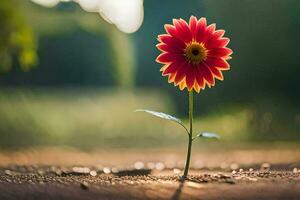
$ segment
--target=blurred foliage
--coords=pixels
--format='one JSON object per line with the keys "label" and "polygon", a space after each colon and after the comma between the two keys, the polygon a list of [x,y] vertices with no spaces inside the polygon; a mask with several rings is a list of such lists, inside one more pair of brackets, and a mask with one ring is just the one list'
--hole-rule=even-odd
{"label": "blurred foliage", "polygon": [[23,71],[27,71],[35,65],[37,64],[37,47],[36,40],[32,31],[31,27],[28,23],[25,17],[21,11],[19,1],[15,0],[2,0],[0,4],[0,60],[0,72],[6,72],[10,70],[13,64],[13,58],[16,56]]}
{"label": "blurred foliage", "polygon": [[[66,85],[75,84],[81,84],[86,81],[90,81],[85,84],[98,85],[103,83],[102,79],[110,78],[104,85],[111,84],[115,84],[119,86],[129,88],[134,84],[135,68],[134,51],[130,39],[126,34],[119,31],[114,26],[107,23],[97,13],[88,13],[84,11],[75,3],[61,3],[57,6],[53,8],[45,8],[34,4],[29,1],[15,0],[16,4],[15,6],[11,0],[4,3],[0,1],[0,6],[6,5],[17,15],[24,15],[33,31],[40,41],[39,52],[40,62],[39,67],[35,69],[34,74],[22,74],[15,70],[2,79],[3,83],[8,84],[34,84],[53,85],[62,84]],[[24,68],[34,56],[27,51],[21,55],[20,59],[24,64]],[[28,34],[33,32],[20,32],[21,37],[28,40]],[[23,45],[29,50],[32,45],[27,42]],[[12,35],[13,29],[8,27],[7,32]],[[20,5],[21,9],[17,9],[16,5]],[[30,34],[32,40],[37,40]],[[4,11],[0,10],[0,14]],[[93,41],[89,40],[91,37]],[[3,46],[7,47],[7,44]]]}
{"label": "blurred foliage", "polygon": [[[11,147],[44,144],[64,144],[83,147],[111,146],[115,147],[169,145],[186,144],[184,132],[173,123],[165,122],[140,113],[132,113],[134,109],[143,108],[152,109],[174,114],[185,120],[187,116],[188,92],[182,92],[168,83],[159,73],[160,65],[154,62],[159,52],[155,47],[157,35],[164,32],[163,25],[171,22],[174,17],[188,19],[192,14],[198,17],[206,16],[209,23],[217,22],[217,28],[226,29],[226,36],[231,38],[230,46],[234,51],[233,58],[230,62],[233,70],[224,73],[225,81],[217,83],[214,88],[206,90],[195,96],[195,131],[220,133],[223,141],[299,141],[300,123],[300,90],[297,76],[300,72],[298,59],[300,35],[300,0],[228,0],[224,1],[214,0],[191,0],[184,2],[169,0],[160,1],[154,0],[144,0],[145,14],[144,23],[139,31],[131,35],[122,34],[113,26],[103,21],[98,14],[86,13],[74,3],[66,2],[50,9],[42,7],[26,1],[17,0],[9,1],[0,1],[0,27],[14,27],[0,29],[0,60],[1,66],[14,66],[10,73],[0,75],[0,147]],[[35,53],[37,37],[39,42],[38,54],[39,60],[38,67],[28,73],[21,73],[18,69],[21,65],[16,60],[30,60],[30,54],[21,59],[20,52],[25,47]],[[115,90],[114,86],[127,88],[122,92]],[[31,86],[37,86],[41,89],[30,90]],[[51,91],[48,86],[61,89]],[[85,88],[81,90],[72,90],[73,87]],[[16,32],[22,38],[12,37]],[[16,90],[10,86],[22,86]],[[5,54],[7,47],[9,47],[9,54]],[[10,15],[15,17],[1,17]],[[148,88],[154,88],[154,92]],[[90,87],[95,89],[86,90]]]}
{"label": "blurred foliage", "polygon": [[233,0],[220,1],[216,0],[203,0],[209,21],[217,22],[219,28],[224,28],[227,34],[231,39],[230,45],[234,52],[231,72],[225,75],[225,84],[217,88],[216,93],[216,98],[222,98],[222,101],[233,102],[237,102],[250,105],[254,111],[253,122],[253,137],[257,138],[280,137],[280,135],[292,132],[299,134],[300,123],[297,119],[300,112],[300,91],[297,74],[300,72],[299,63],[297,58],[299,53],[298,46],[300,39],[300,1],[296,0],[262,0],[258,1],[242,0],[239,1]]}
{"label": "blurred foliage", "polygon": [[220,1],[216,0],[204,0],[207,15],[210,22],[217,22],[219,28],[224,28],[226,31],[226,35],[230,37],[231,41],[230,45],[234,51],[234,59],[231,61],[232,65],[232,69],[230,73],[226,74],[227,80],[223,90],[222,95],[226,95],[229,90],[234,90],[230,95],[239,96],[239,99],[246,100],[260,94],[271,96],[272,95],[283,95],[298,103],[300,99],[300,93],[297,74],[300,72],[299,63],[297,57],[299,53],[298,49],[300,38],[300,1],[296,0],[260,0],[258,1],[244,0],[239,1],[233,0]]}
{"label": "blurred foliage", "polygon": [[[67,145],[85,149],[104,148],[145,148],[186,146],[186,131],[173,122],[154,117],[142,112],[132,112],[138,108],[147,108],[164,112],[174,115],[174,102],[165,94],[160,91],[148,90],[99,90],[83,88],[79,89],[53,89],[37,88],[33,89],[19,88],[1,88],[0,101],[0,148],[20,148],[38,145]],[[277,119],[272,119],[272,114],[265,112],[259,124],[253,123],[255,112],[251,107],[239,107],[234,105],[221,112],[195,118],[194,129],[195,133],[206,132],[214,132],[221,136],[221,141],[206,141],[202,139],[196,142],[195,146],[221,145],[227,145],[239,142],[266,141],[299,141],[299,128],[277,123]],[[252,137],[257,125],[263,131],[269,128],[273,134]],[[188,125],[188,120],[184,118],[183,123]],[[296,119],[300,122],[299,117]]]}
{"label": "blurred foliage", "polygon": [[[70,90],[60,89],[36,89],[32,90],[24,89],[2,89],[0,97],[0,147],[5,148],[18,148],[35,145],[69,145],[84,148],[107,147],[142,147],[146,144],[149,146],[172,142],[162,140],[164,131],[169,129],[172,124],[168,124],[158,121],[149,120],[148,116],[139,114],[132,112],[137,108],[145,106],[158,110],[173,110],[171,101],[168,97],[160,92],[150,91],[139,91],[101,90],[101,91],[89,89]],[[174,135],[180,136],[184,134],[180,132]],[[158,97],[164,102],[157,102]],[[172,137],[175,133],[167,132]]]}

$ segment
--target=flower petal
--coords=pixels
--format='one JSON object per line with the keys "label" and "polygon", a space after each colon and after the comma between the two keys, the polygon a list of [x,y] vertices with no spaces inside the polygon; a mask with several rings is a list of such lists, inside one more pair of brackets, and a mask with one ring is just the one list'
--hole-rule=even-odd
{"label": "flower petal", "polygon": [[169,24],[165,24],[164,27],[166,31],[169,35],[176,36],[176,34],[177,30],[176,30],[175,26]]}
{"label": "flower petal", "polygon": [[184,64],[183,64],[179,70],[178,70],[176,74],[175,81],[174,81],[177,86],[186,76],[186,74],[188,67],[188,65],[190,64],[186,63]]}
{"label": "flower petal", "polygon": [[196,36],[197,22],[197,18],[195,16],[191,16],[189,21],[189,25],[192,35],[192,36],[194,40]]}
{"label": "flower petal", "polygon": [[157,57],[156,62],[164,64],[167,63],[174,62],[178,62],[182,61],[183,57],[184,56],[180,54],[168,53],[170,52],[166,52],[161,54]]}
{"label": "flower petal", "polygon": [[196,41],[200,43],[203,42],[204,36],[205,36],[206,24],[206,18],[199,18],[201,19],[197,22],[196,33]]}
{"label": "flower petal", "polygon": [[213,38],[218,39],[224,36],[225,32],[225,30],[219,29],[221,30],[216,30],[213,34]]}
{"label": "flower petal", "polygon": [[203,70],[203,75],[209,86],[214,86],[215,84],[215,80],[211,71],[210,70],[210,69],[204,62],[202,66],[201,67],[202,72]]}
{"label": "flower petal", "polygon": [[222,70],[228,70],[230,66],[229,65],[226,60],[222,59],[223,58],[208,57],[205,61],[206,64],[210,67],[216,67]]}
{"label": "flower petal", "polygon": [[222,48],[218,48],[212,49],[208,51],[208,56],[211,57],[226,57],[232,54],[232,50],[226,47]]}
{"label": "flower petal", "polygon": [[176,75],[176,73],[172,74],[170,74],[168,78],[168,82],[170,83],[174,82]]}
{"label": "flower petal", "polygon": [[191,90],[194,84],[196,77],[195,78],[195,73],[193,68],[196,68],[193,66],[189,66],[189,67],[186,72],[186,83],[189,91]]}
{"label": "flower petal", "polygon": [[161,67],[160,71],[164,71],[169,65],[170,64],[167,64],[163,65],[163,67]]}
{"label": "flower petal", "polygon": [[190,30],[188,25],[184,20],[180,19],[181,20],[173,19],[173,23],[176,28],[177,32],[177,36],[183,41],[186,43],[188,43],[192,41],[192,35],[191,30]]}
{"label": "flower petal", "polygon": [[229,42],[230,41],[229,38],[228,38],[222,37],[224,38],[217,39],[213,39],[208,41],[205,46],[209,49],[217,48],[221,48],[227,46],[227,45]]}
{"label": "flower petal", "polygon": [[177,30],[175,26],[169,24],[165,24],[167,25],[164,25],[164,27],[167,33],[172,36],[178,39],[183,42],[184,42],[184,39],[183,41],[180,35],[179,35]]}
{"label": "flower petal", "polygon": [[163,74],[163,75],[167,75],[168,74],[177,72],[185,62],[183,61],[179,61],[181,62],[175,62],[171,63],[164,69]]}
{"label": "flower petal", "polygon": [[214,76],[215,77],[219,80],[222,80],[220,81],[224,80],[224,79],[223,75],[221,71],[215,67],[210,67],[210,69]]}
{"label": "flower petal", "polygon": [[183,50],[178,48],[175,48],[167,44],[161,43],[157,44],[156,46],[160,51],[174,53],[183,53]]}
{"label": "flower petal", "polygon": [[158,36],[158,40],[161,42],[166,44],[172,47],[172,48],[176,48],[180,50],[184,49],[186,45],[185,44],[185,43],[178,39],[168,34],[162,34]]}
{"label": "flower petal", "polygon": [[183,90],[186,86],[186,82],[184,81],[182,81],[179,85],[180,90]]}
{"label": "flower petal", "polygon": [[214,34],[216,28],[216,24],[214,24],[216,23],[212,24],[206,27],[206,30],[205,30],[203,42],[207,42],[213,35],[213,32]]}
{"label": "flower petal", "polygon": [[205,88],[205,83],[203,74],[200,69],[198,65],[196,68],[196,80],[200,88],[203,89]]}
{"label": "flower petal", "polygon": [[194,87],[194,89],[198,94],[200,91],[200,87],[198,83],[197,82],[196,80],[194,83],[193,89]]}
{"label": "flower petal", "polygon": [[215,31],[209,35],[208,34],[207,41],[208,42],[211,40],[216,40],[220,39],[224,36],[225,32],[224,30],[217,30]]}

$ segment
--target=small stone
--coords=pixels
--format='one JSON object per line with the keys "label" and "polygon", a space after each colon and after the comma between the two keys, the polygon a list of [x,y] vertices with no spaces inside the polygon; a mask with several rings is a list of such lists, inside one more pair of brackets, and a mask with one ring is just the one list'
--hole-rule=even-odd
{"label": "small stone", "polygon": [[111,172],[110,168],[106,167],[105,168],[104,166],[103,171],[105,174],[110,174]]}
{"label": "small stone", "polygon": [[165,165],[161,162],[157,163],[156,163],[155,167],[157,170],[162,171],[165,167]]}
{"label": "small stone", "polygon": [[12,172],[9,170],[5,170],[5,174],[8,175],[12,175]]}
{"label": "small stone", "polygon": [[97,172],[95,170],[91,170],[93,171],[90,171],[90,175],[95,177],[96,175],[97,177]]}
{"label": "small stone", "polygon": [[44,175],[46,173],[42,170],[39,170],[36,172],[40,175]]}
{"label": "small stone", "polygon": [[138,170],[145,168],[144,167],[144,163],[140,161],[136,162],[135,161],[134,168]]}
{"label": "small stone", "polygon": [[33,166],[27,166],[26,169],[28,172],[33,172],[34,170]]}
{"label": "small stone", "polygon": [[84,181],[85,182],[80,183],[80,187],[85,190],[88,190],[89,188],[89,184],[88,183]]}
{"label": "small stone", "polygon": [[240,167],[239,172],[243,172],[243,169],[241,168]]}
{"label": "small stone", "polygon": [[263,170],[269,170],[271,166],[269,163],[264,163],[262,164],[260,169]]}
{"label": "small stone", "polygon": [[236,174],[237,173],[234,169],[232,172],[232,174]]}
{"label": "small stone", "polygon": [[50,171],[56,173],[54,172],[58,169],[54,166],[51,166],[50,169]]}
{"label": "small stone", "polygon": [[81,174],[89,174],[91,170],[87,167],[73,167],[72,170],[74,173]]}
{"label": "small stone", "polygon": [[119,169],[115,167],[111,169],[111,172],[114,173],[118,173],[119,171]]}
{"label": "small stone", "polygon": [[249,172],[253,172],[254,171],[252,167],[251,169],[250,167]]}
{"label": "small stone", "polygon": [[300,171],[296,168],[293,168],[293,173],[298,173]]}
{"label": "small stone", "polygon": [[173,169],[174,174],[180,174],[181,172],[181,170],[176,168]]}
{"label": "small stone", "polygon": [[58,168],[55,172],[56,175],[61,176],[62,175],[62,171],[59,169]]}

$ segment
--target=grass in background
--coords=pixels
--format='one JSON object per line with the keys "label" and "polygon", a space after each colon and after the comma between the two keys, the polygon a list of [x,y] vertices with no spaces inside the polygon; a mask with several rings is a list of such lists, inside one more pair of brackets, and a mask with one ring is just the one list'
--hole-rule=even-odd
{"label": "grass in background", "polygon": [[[186,144],[186,136],[184,130],[177,127],[175,123],[158,119],[143,113],[133,113],[135,109],[146,108],[157,110],[176,115],[176,109],[172,100],[164,92],[147,89],[130,91],[118,90],[68,89],[24,89],[2,88],[0,94],[0,148],[19,148],[44,145],[72,146],[84,149],[103,148],[140,148],[173,147]],[[259,138],[263,141],[270,140],[268,134],[263,137],[256,137],[254,132],[263,133],[267,131],[273,133],[287,130],[283,127],[288,125],[268,112],[259,112],[250,106],[239,107],[235,106],[227,106],[222,113],[216,113],[195,119],[195,132],[201,131],[214,132],[220,134],[222,143],[231,143],[252,141]],[[291,127],[292,136],[286,133],[283,138],[299,139],[295,120],[295,127]],[[202,146],[215,144],[220,145],[216,141],[205,143],[200,141],[195,145]]]}

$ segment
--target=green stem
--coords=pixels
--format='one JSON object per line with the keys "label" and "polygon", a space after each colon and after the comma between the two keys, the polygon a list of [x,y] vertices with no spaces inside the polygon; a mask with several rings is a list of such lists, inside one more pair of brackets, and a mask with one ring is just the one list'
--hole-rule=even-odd
{"label": "green stem", "polygon": [[193,137],[193,90],[189,92],[189,120],[190,128],[188,142],[188,149],[186,161],[184,172],[184,173],[183,177],[186,178],[188,174],[189,166],[190,165],[191,153]]}

